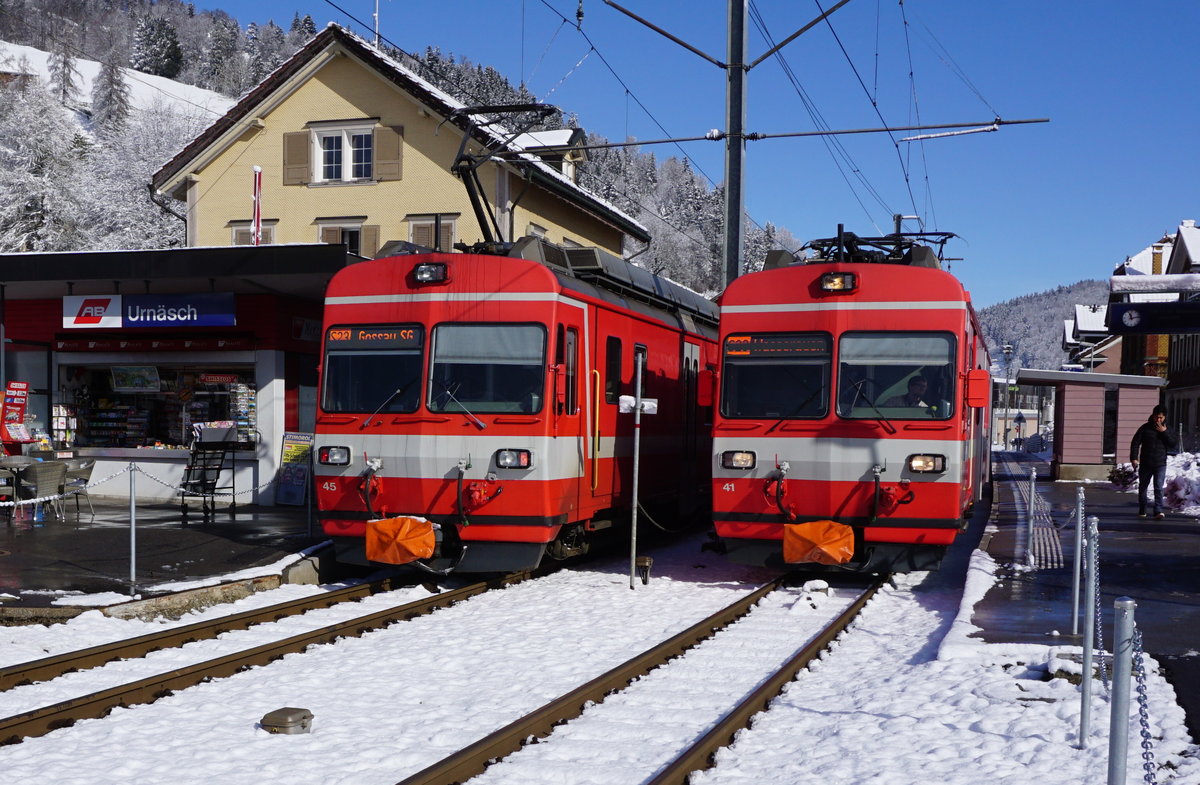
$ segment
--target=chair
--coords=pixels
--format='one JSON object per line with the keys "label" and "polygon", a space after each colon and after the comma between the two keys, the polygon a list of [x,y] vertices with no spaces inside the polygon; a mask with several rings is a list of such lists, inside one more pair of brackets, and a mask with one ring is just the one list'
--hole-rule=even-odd
{"label": "chair", "polygon": [[67,468],[67,463],[59,461],[50,461],[46,462],[36,462],[16,469],[18,497],[26,499],[46,497],[56,497],[46,503],[59,519],[63,518],[61,507],[61,496],[64,490]]}
{"label": "chair", "polygon": [[24,455],[0,456],[0,467],[14,469],[24,466],[30,465],[39,461],[29,456]]}
{"label": "chair", "polygon": [[77,515],[79,511],[79,497],[82,496],[88,501],[90,513],[94,519],[95,513],[87,489],[95,462],[95,458],[71,458],[64,461],[67,467],[65,489],[74,492],[75,496]]}
{"label": "chair", "polygon": [[[16,477],[13,471],[7,468],[0,467],[0,497],[3,497],[5,502],[12,502],[16,496]],[[15,507],[5,505],[1,514],[10,522],[13,520]]]}

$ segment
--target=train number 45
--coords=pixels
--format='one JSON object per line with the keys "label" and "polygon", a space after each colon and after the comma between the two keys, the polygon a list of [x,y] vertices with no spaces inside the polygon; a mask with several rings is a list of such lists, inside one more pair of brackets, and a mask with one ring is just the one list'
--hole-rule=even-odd
{"label": "train number 45", "polygon": [[327,482],[322,483],[321,487],[322,491],[335,492],[339,489],[336,482],[327,481]]}

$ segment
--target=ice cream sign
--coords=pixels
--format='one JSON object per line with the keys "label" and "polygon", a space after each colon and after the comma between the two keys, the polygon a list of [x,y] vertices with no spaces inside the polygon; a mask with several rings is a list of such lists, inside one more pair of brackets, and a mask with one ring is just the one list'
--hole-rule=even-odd
{"label": "ice cream sign", "polygon": [[63,297],[63,327],[68,329],[200,326],[235,326],[235,299],[233,293],[211,293],[207,294],[122,295],[88,295]]}

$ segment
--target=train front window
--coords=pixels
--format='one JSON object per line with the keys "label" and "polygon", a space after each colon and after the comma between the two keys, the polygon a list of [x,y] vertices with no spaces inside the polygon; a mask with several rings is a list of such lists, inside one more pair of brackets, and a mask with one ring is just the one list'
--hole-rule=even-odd
{"label": "train front window", "polygon": [[844,418],[867,419],[947,419],[953,416],[955,405],[954,337],[947,333],[896,332],[864,332],[843,334],[838,347],[838,414]]}
{"label": "train front window", "polygon": [[821,333],[760,333],[727,336],[723,349],[723,372],[721,396],[721,412],[724,417],[764,419],[818,418],[827,415],[830,388],[831,344],[829,336]]}
{"label": "train front window", "polygon": [[336,326],[326,332],[326,351],[323,366],[322,410],[332,413],[410,413],[416,411],[420,399],[424,330],[420,325],[396,325]]}
{"label": "train front window", "polygon": [[546,330],[541,325],[507,324],[444,324],[435,328],[433,334],[432,369],[428,395],[428,408],[435,412],[501,413],[536,413],[542,409],[545,381]]}

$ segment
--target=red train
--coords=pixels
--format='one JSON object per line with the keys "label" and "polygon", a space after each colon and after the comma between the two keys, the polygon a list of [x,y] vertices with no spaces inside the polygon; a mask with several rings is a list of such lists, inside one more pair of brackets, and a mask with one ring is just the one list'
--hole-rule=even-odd
{"label": "red train", "polygon": [[968,293],[954,276],[941,269],[940,256],[929,243],[943,244],[950,235],[897,234],[878,238],[859,238],[840,229],[837,237],[809,243],[815,255],[806,263],[766,270],[734,280],[720,298],[720,400],[714,423],[713,499],[715,530],[733,560],[770,565],[801,564],[818,568],[881,572],[933,569],[962,528],[989,475],[990,376],[988,355]]}
{"label": "red train", "polygon": [[618,397],[632,392],[636,361],[643,364],[643,396],[659,400],[658,414],[642,419],[640,492],[642,507],[669,517],[707,515],[712,402],[699,381],[701,369],[716,365],[716,305],[697,294],[597,249],[558,247],[527,237],[508,256],[438,253],[404,255],[353,264],[336,274],[327,289],[316,435],[316,497],[323,531],[334,539],[338,560],[354,563],[413,563],[430,569],[487,572],[533,567],[546,555],[559,559],[584,552],[598,531],[629,523],[631,501],[633,415],[619,413]]}

